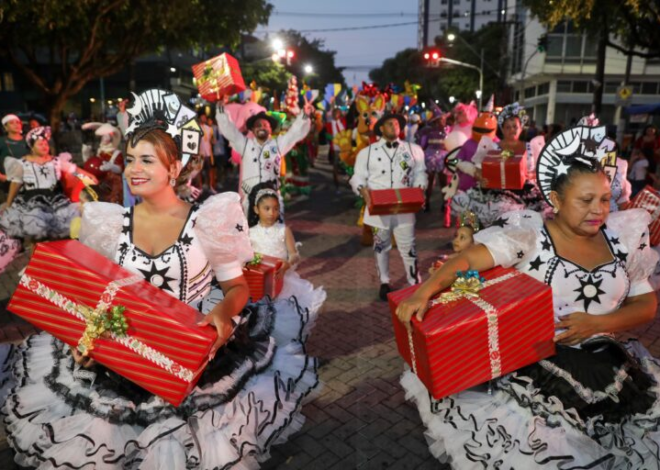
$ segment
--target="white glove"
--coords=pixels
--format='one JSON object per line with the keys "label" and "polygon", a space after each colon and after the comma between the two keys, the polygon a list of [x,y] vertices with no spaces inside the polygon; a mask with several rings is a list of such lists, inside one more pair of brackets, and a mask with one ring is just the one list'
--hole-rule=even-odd
{"label": "white glove", "polygon": [[120,174],[122,173],[121,168],[117,165],[108,161],[104,161],[100,166],[99,169],[104,172],[109,171],[116,174]]}

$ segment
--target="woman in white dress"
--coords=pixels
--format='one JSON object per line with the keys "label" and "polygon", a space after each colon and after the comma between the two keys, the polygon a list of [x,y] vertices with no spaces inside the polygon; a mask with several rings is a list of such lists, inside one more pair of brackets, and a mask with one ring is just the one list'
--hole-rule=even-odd
{"label": "woman in white dress", "polygon": [[618,343],[611,334],[625,331],[653,320],[657,301],[648,280],[658,257],[649,247],[648,228],[650,217],[643,209],[610,213],[611,186],[595,152],[603,136],[598,128],[582,128],[577,131],[570,130],[541,153],[537,179],[555,214],[555,220],[544,222],[539,214],[525,210],[502,215],[497,225],[475,235],[476,245],[448,262],[409,299],[401,304],[396,314],[405,324],[415,315],[422,319],[431,297],[454,282],[456,271],[472,269],[482,271],[498,265],[511,266],[551,286],[556,320],[556,355],[493,381],[493,394],[473,388],[432,403],[421,381],[408,370],[401,379],[407,398],[416,402],[426,427],[431,452],[457,469],[509,468],[524,469],[539,468],[660,469],[660,364],[636,341]]}
{"label": "woman in white dress", "polygon": [[[36,335],[8,354],[4,374],[7,381],[0,390],[7,436],[20,465],[43,468],[146,469],[166,469],[256,468],[269,457],[270,446],[282,442],[302,426],[301,404],[318,382],[315,360],[306,355],[303,336],[307,315],[304,304],[266,300],[246,306],[249,291],[242,273],[243,263],[253,258],[244,216],[237,193],[225,193],[209,198],[203,205],[191,205],[177,198],[174,190],[178,180],[189,177],[182,170],[179,131],[161,115],[153,113],[128,136],[126,176],[131,192],[143,201],[131,209],[108,203],[87,203],[79,240],[171,295],[207,314],[202,324],[215,325],[219,338],[212,351],[210,362],[192,394],[177,408],[81,355],[46,333]],[[220,289],[211,288],[214,276]],[[277,321],[281,314],[290,321]]]}

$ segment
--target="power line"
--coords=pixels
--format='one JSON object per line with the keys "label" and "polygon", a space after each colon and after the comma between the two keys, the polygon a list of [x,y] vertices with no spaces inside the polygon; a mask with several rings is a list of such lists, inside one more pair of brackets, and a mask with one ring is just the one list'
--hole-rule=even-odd
{"label": "power line", "polygon": [[418,17],[417,13],[396,12],[388,13],[342,13],[308,12],[293,12],[277,10],[274,10],[273,15],[280,16],[307,17],[335,17],[340,18],[363,17],[368,17],[372,18],[377,17],[402,17],[406,16],[413,17]]}
{"label": "power line", "polygon": [[[395,27],[411,25],[418,25],[418,20],[413,22],[394,23],[378,25],[366,26],[347,27],[337,28],[316,29],[302,30],[297,30],[297,32],[302,33],[325,32],[343,31],[375,29]],[[261,31],[256,31],[259,33],[276,33],[280,31],[269,31],[263,30]]]}

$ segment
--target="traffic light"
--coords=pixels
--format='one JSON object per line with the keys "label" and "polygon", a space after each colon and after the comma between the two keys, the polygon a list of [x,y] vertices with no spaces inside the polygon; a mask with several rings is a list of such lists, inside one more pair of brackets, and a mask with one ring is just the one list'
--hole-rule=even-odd
{"label": "traffic light", "polygon": [[537,43],[537,51],[542,53],[546,51],[547,50],[548,42],[548,38],[547,34],[542,34],[544,35],[539,36]]}
{"label": "traffic light", "polygon": [[424,63],[426,67],[439,67],[441,56],[440,52],[436,49],[428,49],[423,52]]}
{"label": "traffic light", "polygon": [[295,57],[295,54],[293,50],[287,50],[286,57],[286,61],[288,66],[290,66],[293,58]]}

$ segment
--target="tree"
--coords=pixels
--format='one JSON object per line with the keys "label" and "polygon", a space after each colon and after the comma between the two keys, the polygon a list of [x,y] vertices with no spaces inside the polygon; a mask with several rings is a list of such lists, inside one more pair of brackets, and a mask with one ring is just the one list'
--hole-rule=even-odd
{"label": "tree", "polygon": [[257,85],[274,96],[277,91],[286,89],[288,82],[292,75],[287,71],[285,67],[280,64],[268,60],[252,63],[242,64],[241,68],[246,84],[255,81]]}
{"label": "tree", "polygon": [[137,57],[167,47],[182,49],[220,45],[233,46],[239,42],[241,32],[252,30],[258,25],[267,23],[272,7],[266,0],[176,0],[161,1],[137,0],[42,0],[34,3],[21,0],[5,0],[0,7],[0,42],[4,46],[0,50],[23,75],[44,94],[52,126],[58,127],[61,112],[67,100],[79,92],[90,80],[115,74]]}

